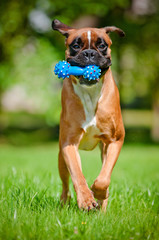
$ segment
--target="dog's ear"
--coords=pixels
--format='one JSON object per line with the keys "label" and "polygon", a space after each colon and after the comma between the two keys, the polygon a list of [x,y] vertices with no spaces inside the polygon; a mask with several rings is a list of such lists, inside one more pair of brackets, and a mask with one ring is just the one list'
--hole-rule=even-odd
{"label": "dog's ear", "polygon": [[52,26],[53,30],[57,30],[58,31],[63,35],[66,37],[68,37],[69,33],[68,34],[69,30],[74,29],[70,27],[56,19],[54,21],[53,19]]}
{"label": "dog's ear", "polygon": [[106,33],[115,32],[121,37],[124,37],[125,35],[124,31],[119,28],[118,28],[114,26],[106,26],[108,27],[104,27],[104,29]]}

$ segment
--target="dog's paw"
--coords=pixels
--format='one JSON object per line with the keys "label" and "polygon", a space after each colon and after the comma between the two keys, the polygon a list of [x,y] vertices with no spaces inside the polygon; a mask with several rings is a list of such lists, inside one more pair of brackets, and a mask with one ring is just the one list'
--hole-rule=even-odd
{"label": "dog's paw", "polygon": [[108,187],[109,187],[109,183],[105,181],[99,181],[97,178],[94,183],[91,187],[91,189],[93,193],[95,198],[99,200],[103,200],[108,198],[109,194]]}
{"label": "dog's paw", "polygon": [[[108,202],[108,198],[104,200],[99,200],[97,201],[98,205],[98,209],[102,211],[102,212],[106,212]],[[107,189],[107,191],[108,191],[108,190]]]}
{"label": "dog's paw", "polygon": [[80,209],[90,211],[92,209],[96,209],[98,205],[98,204],[95,200],[92,193],[91,192],[91,191],[87,193],[79,193],[77,199],[78,206]]}
{"label": "dog's paw", "polygon": [[61,195],[60,200],[62,204],[65,204],[70,202],[71,196],[69,191],[63,191]]}

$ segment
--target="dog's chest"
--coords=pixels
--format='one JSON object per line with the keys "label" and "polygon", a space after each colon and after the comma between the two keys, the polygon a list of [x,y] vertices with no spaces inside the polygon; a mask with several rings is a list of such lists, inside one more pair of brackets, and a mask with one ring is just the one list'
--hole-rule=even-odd
{"label": "dog's chest", "polygon": [[96,136],[100,134],[100,130],[97,128],[96,121],[96,111],[97,105],[101,97],[102,80],[100,80],[97,84],[90,86],[83,85],[79,84],[79,81],[77,84],[73,84],[74,90],[75,92],[79,97],[82,103],[84,109],[85,115],[85,121],[83,122],[81,127],[83,128],[84,132],[84,133],[80,142],[79,148],[85,150],[90,150],[94,148],[97,144],[99,141],[99,140]]}

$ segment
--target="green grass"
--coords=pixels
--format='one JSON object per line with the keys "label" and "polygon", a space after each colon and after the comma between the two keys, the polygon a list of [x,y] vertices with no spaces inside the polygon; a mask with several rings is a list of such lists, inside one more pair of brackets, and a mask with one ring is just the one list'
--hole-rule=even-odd
{"label": "green grass", "polygon": [[[72,200],[69,206],[61,207],[59,200],[61,189],[61,183],[58,174],[57,162],[58,148],[57,143],[52,145],[31,147],[16,147],[4,145],[0,145],[0,239],[15,239],[25,240],[36,239],[48,240],[73,239],[84,239],[97,240],[114,239],[118,240],[122,239],[159,239],[159,146],[147,146],[125,145],[123,148],[112,175],[108,208],[106,214],[99,211],[87,212],[80,211],[77,206],[76,197],[70,180]],[[91,152],[81,152],[83,171],[89,185],[91,185],[99,173],[101,166],[100,158],[98,149]]]}

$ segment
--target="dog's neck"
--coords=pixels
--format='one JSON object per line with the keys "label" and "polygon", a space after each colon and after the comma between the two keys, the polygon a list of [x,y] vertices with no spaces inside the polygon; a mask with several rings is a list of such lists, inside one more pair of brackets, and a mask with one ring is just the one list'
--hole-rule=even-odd
{"label": "dog's neck", "polygon": [[101,78],[96,84],[89,86],[82,84],[79,83],[79,80],[76,84],[74,83],[73,82],[73,87],[75,92],[79,97],[80,98],[82,103],[86,110],[86,112],[88,111],[89,113],[93,111],[94,112],[96,108],[97,103],[101,95],[101,91],[103,83],[103,78]]}
{"label": "dog's neck", "polygon": [[96,114],[97,105],[100,101],[102,98],[103,87],[106,87],[107,83],[107,73],[108,75],[112,72],[110,71],[108,71],[104,76],[100,78],[99,82],[91,86],[89,86],[82,84],[81,85],[77,78],[76,81],[72,81],[73,85],[74,92],[77,94],[80,99],[84,109],[85,115],[85,121],[83,126],[82,126],[85,131],[89,126],[90,125],[96,125],[95,112]]}
{"label": "dog's neck", "polygon": [[75,92],[78,96],[80,99],[84,109],[85,115],[85,121],[82,126],[82,127],[86,132],[86,130],[89,126],[90,125],[96,125],[95,115],[97,104],[101,96],[102,87],[103,83],[103,79],[101,79],[94,85],[90,86],[84,85],[79,83],[79,80],[76,84],[74,83],[73,82],[73,87]]}

